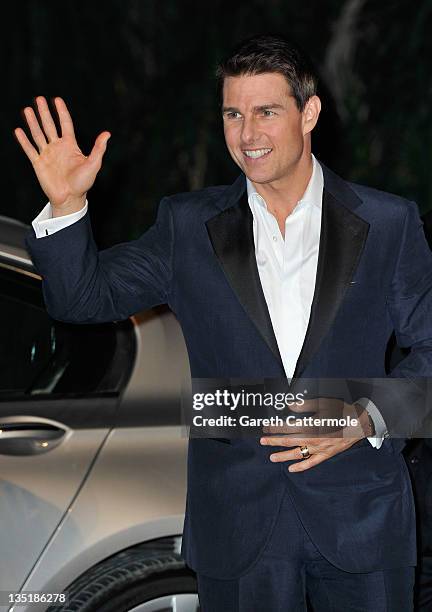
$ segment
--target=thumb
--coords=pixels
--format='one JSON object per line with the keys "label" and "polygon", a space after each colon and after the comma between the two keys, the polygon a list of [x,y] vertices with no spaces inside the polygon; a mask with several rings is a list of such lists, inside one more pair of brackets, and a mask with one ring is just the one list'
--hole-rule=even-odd
{"label": "thumb", "polygon": [[111,136],[109,132],[105,131],[98,135],[96,139],[93,147],[89,156],[88,157],[88,161],[91,163],[101,165],[103,156],[106,150],[108,141]]}

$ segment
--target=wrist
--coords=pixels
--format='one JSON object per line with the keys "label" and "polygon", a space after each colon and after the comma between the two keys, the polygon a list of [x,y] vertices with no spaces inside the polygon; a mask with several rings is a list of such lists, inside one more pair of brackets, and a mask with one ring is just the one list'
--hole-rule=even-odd
{"label": "wrist", "polygon": [[360,409],[358,420],[366,438],[374,436],[376,432],[374,423],[370,415],[367,410],[357,404]]}
{"label": "wrist", "polygon": [[83,194],[83,196],[76,198],[68,200],[60,205],[55,205],[51,203],[52,215],[53,218],[68,215],[79,211],[85,206],[86,200],[86,194]]}

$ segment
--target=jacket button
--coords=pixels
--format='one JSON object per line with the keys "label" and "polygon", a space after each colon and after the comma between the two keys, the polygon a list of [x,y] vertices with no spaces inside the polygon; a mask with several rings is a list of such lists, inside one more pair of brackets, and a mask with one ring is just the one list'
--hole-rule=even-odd
{"label": "jacket button", "polygon": [[416,456],[414,456],[410,458],[410,462],[411,464],[415,464],[419,463],[419,458]]}

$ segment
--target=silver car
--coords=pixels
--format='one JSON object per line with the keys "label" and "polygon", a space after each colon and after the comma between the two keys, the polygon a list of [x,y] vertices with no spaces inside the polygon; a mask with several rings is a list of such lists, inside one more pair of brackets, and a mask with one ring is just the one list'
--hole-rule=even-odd
{"label": "silver car", "polygon": [[[51,320],[44,307],[40,276],[35,271],[22,241],[28,225],[0,216],[0,266],[1,286],[0,451],[1,485],[0,574],[1,610],[32,612],[94,612],[195,612],[199,610],[195,576],[179,556],[185,506],[187,437],[180,424],[181,388],[190,382],[189,364],[181,330],[173,314],[163,307],[121,321],[100,325],[72,325]],[[63,603],[61,593],[69,597]]]}

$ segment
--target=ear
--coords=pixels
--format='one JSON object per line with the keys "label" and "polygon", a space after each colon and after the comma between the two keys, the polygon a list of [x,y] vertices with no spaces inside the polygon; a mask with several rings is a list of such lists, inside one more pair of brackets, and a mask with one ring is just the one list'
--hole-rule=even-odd
{"label": "ear", "polygon": [[318,96],[314,95],[309,98],[302,113],[303,136],[310,133],[314,128],[317,123],[321,109],[321,102]]}

